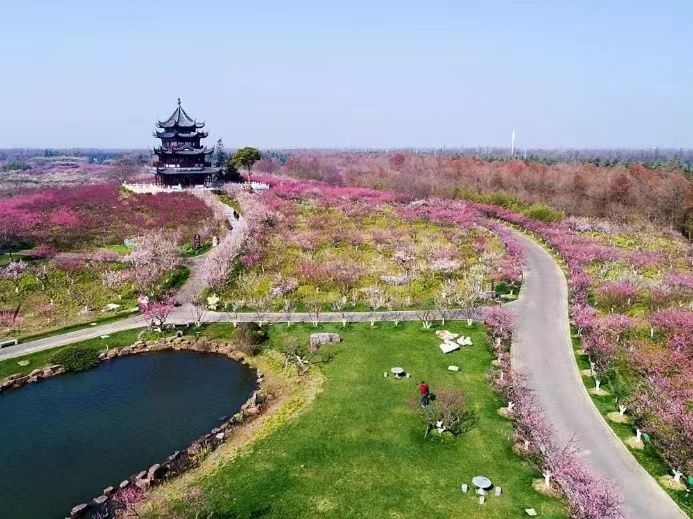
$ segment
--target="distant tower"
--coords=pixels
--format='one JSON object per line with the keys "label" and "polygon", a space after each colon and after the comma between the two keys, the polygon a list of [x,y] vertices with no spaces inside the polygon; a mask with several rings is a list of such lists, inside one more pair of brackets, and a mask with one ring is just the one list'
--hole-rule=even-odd
{"label": "distant tower", "polygon": [[155,148],[154,152],[158,159],[155,170],[157,183],[161,185],[170,186],[180,185],[185,186],[204,184],[212,179],[220,172],[220,168],[212,167],[208,157],[213,150],[207,148],[201,144],[201,140],[207,137],[208,133],[202,129],[206,123],[197,121],[189,116],[183,109],[179,97],[176,109],[167,120],[157,122],[157,128],[154,132],[154,136],[161,140],[161,145]]}
{"label": "distant tower", "polygon": [[514,157],[515,151],[515,140],[516,136],[515,133],[515,129],[512,130],[511,143],[511,156]]}

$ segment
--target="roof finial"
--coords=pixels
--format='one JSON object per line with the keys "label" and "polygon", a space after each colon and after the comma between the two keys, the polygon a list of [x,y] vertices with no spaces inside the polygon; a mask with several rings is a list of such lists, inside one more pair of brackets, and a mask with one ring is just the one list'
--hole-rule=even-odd
{"label": "roof finial", "polygon": [[181,100],[180,97],[178,97],[177,102],[178,106],[182,105],[181,104]]}

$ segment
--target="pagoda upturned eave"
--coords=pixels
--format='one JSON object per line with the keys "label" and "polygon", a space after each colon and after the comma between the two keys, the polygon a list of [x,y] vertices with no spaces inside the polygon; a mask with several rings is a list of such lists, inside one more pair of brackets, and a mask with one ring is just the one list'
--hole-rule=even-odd
{"label": "pagoda upturned eave", "polygon": [[205,122],[198,122],[194,121],[189,124],[184,124],[175,122],[171,122],[165,121],[166,122],[157,121],[157,127],[164,129],[178,129],[176,128],[185,129],[202,128],[205,126]]}
{"label": "pagoda upturned eave", "polygon": [[206,148],[193,148],[173,149],[169,149],[158,147],[154,148],[154,152],[158,155],[206,155],[211,154],[213,150]]}
{"label": "pagoda upturned eave", "polygon": [[205,138],[209,135],[207,131],[199,131],[185,132],[173,130],[174,131],[164,131],[160,132],[156,130],[152,133],[154,137],[162,139],[174,139],[172,138],[188,139]]}

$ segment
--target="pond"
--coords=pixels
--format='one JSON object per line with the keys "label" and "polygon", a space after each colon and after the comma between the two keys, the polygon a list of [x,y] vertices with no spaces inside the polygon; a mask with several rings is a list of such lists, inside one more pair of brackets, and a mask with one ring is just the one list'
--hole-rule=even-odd
{"label": "pond", "polygon": [[254,370],[221,355],[192,352],[159,352],[123,357],[82,373],[63,375],[0,394],[0,518],[25,519],[64,518],[75,504],[89,501],[109,485],[117,486],[120,481],[165,459],[169,454],[181,449],[216,426],[222,417],[234,414],[251,395],[256,385]]}

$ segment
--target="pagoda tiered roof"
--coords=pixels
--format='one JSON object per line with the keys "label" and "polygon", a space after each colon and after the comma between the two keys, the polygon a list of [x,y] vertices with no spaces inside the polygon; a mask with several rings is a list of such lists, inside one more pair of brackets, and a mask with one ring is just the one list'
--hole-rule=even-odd
{"label": "pagoda tiered roof", "polygon": [[168,139],[177,138],[182,139],[205,138],[208,136],[208,132],[203,130],[199,131],[198,130],[190,131],[178,131],[174,129],[171,130],[165,129],[162,131],[154,131],[153,134],[156,137],[162,139]]}
{"label": "pagoda tiered roof", "polygon": [[199,123],[187,114],[181,105],[179,98],[178,105],[169,118],[164,121],[158,121],[152,135],[161,140],[161,144],[153,150],[158,159],[152,169],[156,174],[157,183],[168,185],[180,185],[187,186],[204,184],[213,180],[221,171],[222,167],[212,167],[209,155],[214,151],[204,146],[200,141],[208,136],[208,132],[200,129],[206,126],[204,122]]}
{"label": "pagoda tiered roof", "polygon": [[209,154],[213,152],[213,150],[209,148],[205,147],[196,147],[187,145],[180,147],[176,148],[168,149],[162,147],[158,147],[154,148],[155,154],[172,155],[192,155]]}
{"label": "pagoda tiered roof", "polygon": [[178,101],[178,105],[174,111],[168,119],[164,121],[157,121],[157,127],[168,129],[173,128],[182,128],[186,129],[201,128],[205,126],[205,122],[198,122],[189,116],[181,106],[181,102],[179,97]]}

